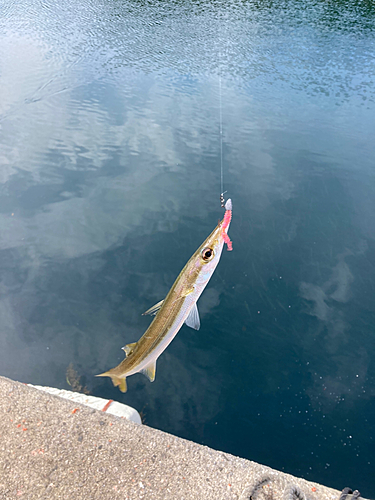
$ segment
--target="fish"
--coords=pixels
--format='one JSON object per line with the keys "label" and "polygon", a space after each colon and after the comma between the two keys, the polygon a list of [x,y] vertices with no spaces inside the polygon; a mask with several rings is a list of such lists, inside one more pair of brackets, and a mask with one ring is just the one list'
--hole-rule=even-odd
{"label": "fish", "polygon": [[186,264],[172,286],[165,299],[159,302],[145,312],[144,315],[156,315],[146,331],[138,342],[128,344],[122,348],[125,352],[126,358],[118,365],[108,371],[95,376],[102,377],[111,377],[114,386],[118,387],[123,392],[127,391],[126,377],[141,372],[146,375],[151,382],[155,381],[156,361],[178,333],[184,323],[195,330],[200,330],[200,321],[197,304],[199,298],[218,265],[225,242],[228,250],[232,250],[232,243],[227,233],[232,217],[232,202],[229,198],[225,204],[225,212],[224,217],[208,237],[199,247]]}

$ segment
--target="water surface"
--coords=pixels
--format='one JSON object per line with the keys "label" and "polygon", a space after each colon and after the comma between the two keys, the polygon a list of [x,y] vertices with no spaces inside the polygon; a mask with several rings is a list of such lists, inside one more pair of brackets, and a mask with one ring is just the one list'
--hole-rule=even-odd
{"label": "water surface", "polygon": [[[375,412],[375,182],[373,137],[375,128],[374,9],[372,2],[289,1],[201,2],[51,1],[0,2],[0,373],[21,381],[66,388],[66,368],[72,362],[92,394],[122,401],[144,411],[148,425],[340,489],[348,485],[369,497],[374,492]],[[158,362],[156,380],[152,385],[141,374],[128,378],[129,393],[122,395],[108,380],[93,377],[123,360],[122,346],[139,339],[151,320],[140,314],[164,297],[186,261],[215,226],[222,213],[220,206],[220,99],[222,106],[224,184],[235,205],[231,233],[234,251],[225,253],[199,304],[202,325],[199,332],[184,327]]]}

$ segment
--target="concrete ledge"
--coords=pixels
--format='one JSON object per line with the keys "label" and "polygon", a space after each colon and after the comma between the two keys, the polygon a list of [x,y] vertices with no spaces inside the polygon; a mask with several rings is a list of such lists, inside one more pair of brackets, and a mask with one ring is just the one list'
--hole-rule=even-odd
{"label": "concrete ledge", "polygon": [[141,418],[137,410],[127,405],[112,400],[108,400],[80,393],[44,386],[34,386],[30,384],[27,384],[28,386],[71,401],[74,403],[82,404],[100,411],[105,411],[108,413],[119,417],[123,417],[136,423],[141,424]]}
{"label": "concrete ledge", "polygon": [[[223,499],[292,500],[296,498],[316,500],[338,500],[341,492],[279,472],[253,462],[202,446],[151,428],[39,391],[31,387],[0,377],[0,498],[6,500],[24,498],[28,500],[37,499],[99,499],[103,500],[124,499],[186,499],[218,500]],[[294,487],[298,487],[300,491],[297,495]]]}

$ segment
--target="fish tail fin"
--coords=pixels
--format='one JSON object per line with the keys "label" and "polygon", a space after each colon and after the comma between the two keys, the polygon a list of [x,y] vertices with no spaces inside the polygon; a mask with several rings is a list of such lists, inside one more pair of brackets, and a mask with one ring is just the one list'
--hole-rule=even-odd
{"label": "fish tail fin", "polygon": [[126,377],[121,378],[112,374],[111,371],[108,371],[103,373],[96,375],[98,377],[102,377],[107,376],[111,378],[112,382],[115,387],[119,387],[120,391],[124,393],[128,390],[127,389]]}

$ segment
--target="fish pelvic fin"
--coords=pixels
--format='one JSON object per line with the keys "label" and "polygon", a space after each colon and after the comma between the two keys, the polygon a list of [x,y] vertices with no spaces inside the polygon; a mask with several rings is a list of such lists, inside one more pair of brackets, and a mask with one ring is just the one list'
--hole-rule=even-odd
{"label": "fish pelvic fin", "polygon": [[190,327],[196,330],[200,330],[200,321],[198,309],[196,303],[194,303],[194,304],[190,311],[188,316],[185,321],[185,324]]}
{"label": "fish pelvic fin", "polygon": [[115,387],[119,387],[120,391],[124,393],[127,392],[127,388],[126,377],[121,378],[114,375],[109,371],[96,375],[98,377],[103,377],[107,376],[111,378],[112,382]]}

